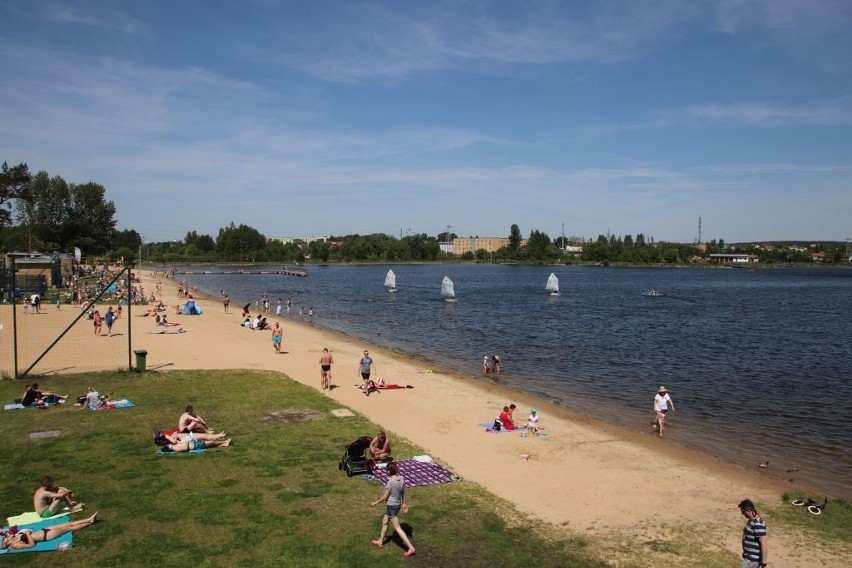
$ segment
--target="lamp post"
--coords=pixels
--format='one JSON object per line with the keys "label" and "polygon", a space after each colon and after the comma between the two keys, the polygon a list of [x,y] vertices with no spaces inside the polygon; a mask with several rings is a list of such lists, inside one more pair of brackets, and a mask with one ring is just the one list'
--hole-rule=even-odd
{"label": "lamp post", "polygon": [[131,296],[132,282],[132,271],[135,266],[134,261],[127,260],[125,263],[125,267],[127,274],[127,285],[126,289],[127,299],[127,311],[128,333],[128,368],[131,372],[133,369],[131,353],[132,353],[132,316],[131,312],[132,300]]}

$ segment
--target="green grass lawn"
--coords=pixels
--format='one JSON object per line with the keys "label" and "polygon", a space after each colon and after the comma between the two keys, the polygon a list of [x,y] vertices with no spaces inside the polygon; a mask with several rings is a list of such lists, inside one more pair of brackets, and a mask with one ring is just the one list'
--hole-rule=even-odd
{"label": "green grass lawn", "polygon": [[[76,519],[98,511],[104,522],[75,534],[75,547],[69,552],[12,554],[1,559],[5,566],[357,566],[477,566],[595,567],[593,543],[561,534],[551,535],[501,500],[466,481],[407,490],[411,511],[401,518],[419,552],[415,558],[404,559],[401,543],[390,543],[380,550],[369,545],[378,534],[383,507],[370,508],[369,503],[381,494],[381,484],[347,476],[337,468],[345,445],[360,435],[373,435],[380,427],[359,416],[338,419],[329,413],[339,405],[309,388],[271,372],[196,371],[185,372],[130,374],[122,372],[36,378],[43,388],[79,397],[90,383],[102,393],[113,391],[115,399],[128,398],[138,405],[131,409],[91,412],[67,404],[40,410],[5,411],[0,417],[0,432],[4,443],[0,474],[0,514],[3,518],[32,509],[32,494],[43,475],[51,475],[57,483],[72,488],[87,507]],[[214,429],[225,429],[234,439],[233,446],[191,455],[157,456],[151,432],[174,427],[185,405],[192,404]],[[322,418],[301,423],[267,419],[265,412],[293,409],[317,412]],[[22,395],[24,381],[0,380],[0,396],[6,403]],[[391,434],[395,454],[402,459],[425,452]],[[32,440],[31,431],[60,430],[60,437]]]}

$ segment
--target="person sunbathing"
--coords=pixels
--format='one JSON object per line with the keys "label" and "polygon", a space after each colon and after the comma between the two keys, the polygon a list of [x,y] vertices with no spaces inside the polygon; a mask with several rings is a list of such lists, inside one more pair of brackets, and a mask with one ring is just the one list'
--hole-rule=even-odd
{"label": "person sunbathing", "polygon": [[174,444],[186,442],[201,441],[217,441],[226,439],[227,436],[225,432],[215,433],[183,433],[175,431],[167,432],[159,431],[154,434],[154,440],[155,444],[162,446],[170,443]]}
{"label": "person sunbathing", "polygon": [[161,447],[161,451],[165,453],[177,453],[188,452],[194,450],[203,450],[208,448],[221,447],[226,447],[230,445],[232,439],[228,438],[223,440],[198,440],[169,443]]}
{"label": "person sunbathing", "polygon": [[2,543],[0,543],[0,550],[11,549],[25,549],[34,547],[37,542],[44,542],[55,539],[67,533],[89,527],[98,521],[96,512],[90,517],[80,520],[57,524],[52,526],[39,529],[31,529],[0,531],[2,535]]}

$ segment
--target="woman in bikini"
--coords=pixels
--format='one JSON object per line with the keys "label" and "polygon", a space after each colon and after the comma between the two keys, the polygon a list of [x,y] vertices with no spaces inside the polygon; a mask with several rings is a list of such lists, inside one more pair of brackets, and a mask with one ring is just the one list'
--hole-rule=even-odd
{"label": "woman in bikini", "polygon": [[82,520],[63,523],[40,529],[25,529],[12,533],[12,531],[0,531],[2,534],[2,544],[0,544],[0,549],[24,549],[34,547],[37,542],[43,542],[55,539],[67,533],[85,528],[90,526],[97,522],[97,512],[91,516]]}

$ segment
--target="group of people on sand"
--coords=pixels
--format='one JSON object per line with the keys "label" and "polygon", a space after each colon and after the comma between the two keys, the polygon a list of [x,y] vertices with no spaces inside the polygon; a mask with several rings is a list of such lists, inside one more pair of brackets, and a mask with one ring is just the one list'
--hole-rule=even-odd
{"label": "group of people on sand", "polygon": [[[1,537],[0,550],[12,550],[33,548],[37,543],[53,540],[67,533],[89,527],[98,521],[97,512],[85,519],[57,524],[48,527],[33,529],[12,526],[5,530],[0,530]],[[74,493],[66,487],[57,487],[50,476],[44,476],[34,494],[33,499],[34,510],[43,520],[64,513],[76,513],[83,509],[84,504],[74,500]]]}
{"label": "group of people on sand", "polygon": [[514,421],[514,412],[517,407],[513,403],[507,406],[504,406],[500,414],[496,417],[492,429],[499,431],[505,430],[510,431],[520,428],[526,428],[528,433],[537,435],[545,431],[539,423],[539,418],[536,407],[531,408],[526,424],[520,425]]}

